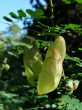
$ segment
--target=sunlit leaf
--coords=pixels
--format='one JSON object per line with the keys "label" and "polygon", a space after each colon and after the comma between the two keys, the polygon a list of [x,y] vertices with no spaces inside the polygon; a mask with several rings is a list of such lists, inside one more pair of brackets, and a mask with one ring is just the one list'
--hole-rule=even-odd
{"label": "sunlit leaf", "polygon": [[78,3],[82,3],[82,0],[74,0]]}
{"label": "sunlit leaf", "polygon": [[80,58],[76,57],[70,57],[67,53],[65,59],[68,60],[74,61],[78,63],[80,63]]}
{"label": "sunlit leaf", "polygon": [[67,4],[71,4],[71,1],[67,0],[61,0]]}
{"label": "sunlit leaf", "polygon": [[82,48],[78,48],[78,50],[82,51]]}
{"label": "sunlit leaf", "polygon": [[40,47],[40,44],[37,40],[35,43],[37,46],[38,47]]}
{"label": "sunlit leaf", "polygon": [[18,56],[16,54],[12,52],[9,52],[7,53],[13,56]]}
{"label": "sunlit leaf", "polygon": [[23,46],[24,46],[30,49],[31,48],[34,46],[27,44],[23,42],[17,42],[11,39],[10,39],[13,46],[20,46],[18,45]]}
{"label": "sunlit leaf", "polygon": [[78,76],[82,77],[82,73],[77,73]]}

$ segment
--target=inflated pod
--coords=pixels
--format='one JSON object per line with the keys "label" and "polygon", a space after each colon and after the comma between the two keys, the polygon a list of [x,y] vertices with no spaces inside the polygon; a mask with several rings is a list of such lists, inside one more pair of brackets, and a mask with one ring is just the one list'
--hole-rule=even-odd
{"label": "inflated pod", "polygon": [[27,78],[28,82],[31,86],[35,86],[36,88],[35,78],[34,74],[28,66],[26,61],[25,58],[26,57],[22,57],[24,58],[24,63],[25,71]]}
{"label": "inflated pod", "polygon": [[38,84],[37,82],[37,87],[38,95],[41,95],[46,94],[55,90],[57,87],[61,78],[62,70],[62,59],[60,54],[58,50],[53,48],[50,49],[51,55],[51,56],[45,59],[42,66],[42,70],[40,74],[39,75]]}
{"label": "inflated pod", "polygon": [[56,48],[59,52],[62,58],[62,63],[65,57],[66,51],[66,46],[64,38],[62,36],[58,36],[54,42],[48,49],[47,53],[46,54],[46,58],[51,56],[50,48],[51,49],[52,48]]}
{"label": "inflated pod", "polygon": [[41,71],[43,62],[42,57],[39,51],[39,50],[34,42],[33,43],[33,48],[29,49],[25,47],[24,48],[24,53],[23,60],[26,74],[28,81],[30,84],[30,85],[35,86],[36,84],[35,80],[38,80],[38,76]]}

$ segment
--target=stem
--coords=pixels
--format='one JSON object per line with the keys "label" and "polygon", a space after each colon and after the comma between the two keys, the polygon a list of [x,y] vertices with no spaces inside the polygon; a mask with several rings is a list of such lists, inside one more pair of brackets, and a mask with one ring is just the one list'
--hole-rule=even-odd
{"label": "stem", "polygon": [[51,15],[50,19],[51,17],[52,26],[54,26],[54,15],[53,10],[54,12],[54,6],[52,0],[50,0],[51,11]]}
{"label": "stem", "polygon": [[62,67],[63,71],[62,74],[63,72],[63,77],[65,81],[66,77],[65,79],[64,69]]}

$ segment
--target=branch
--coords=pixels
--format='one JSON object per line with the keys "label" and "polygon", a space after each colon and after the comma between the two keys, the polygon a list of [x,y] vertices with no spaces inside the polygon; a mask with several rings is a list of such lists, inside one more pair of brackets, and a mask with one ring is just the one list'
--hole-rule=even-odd
{"label": "branch", "polygon": [[52,0],[50,0],[51,11],[51,15],[50,19],[51,17],[52,26],[54,26],[54,12],[53,14],[54,10],[54,6]]}

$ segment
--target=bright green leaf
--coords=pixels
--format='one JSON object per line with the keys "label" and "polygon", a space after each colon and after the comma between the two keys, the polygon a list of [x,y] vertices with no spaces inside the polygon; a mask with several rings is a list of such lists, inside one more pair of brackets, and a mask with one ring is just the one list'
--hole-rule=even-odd
{"label": "bright green leaf", "polygon": [[17,46],[22,45],[20,46],[24,46],[30,49],[34,46],[27,44],[23,42],[15,42],[14,40],[10,39],[12,44],[12,45]]}
{"label": "bright green leaf", "polygon": [[70,104],[68,105],[67,103],[67,110],[76,110],[76,109],[74,105]]}
{"label": "bright green leaf", "polygon": [[78,76],[82,77],[82,73],[77,73]]}
{"label": "bright green leaf", "polygon": [[50,108],[50,104],[46,104],[45,107],[46,108]]}
{"label": "bright green leaf", "polygon": [[41,45],[45,47],[46,46],[48,45],[44,42],[42,42]]}
{"label": "bright green leaf", "polygon": [[78,50],[82,51],[82,48],[78,48]]}
{"label": "bright green leaf", "polygon": [[56,104],[52,104],[52,107],[53,109],[57,107],[57,105]]}
{"label": "bright green leaf", "polygon": [[70,4],[72,2],[68,0],[61,0],[67,4]]}
{"label": "bright green leaf", "polygon": [[71,98],[67,95],[63,95],[63,99],[65,103],[71,103]]}
{"label": "bright green leaf", "polygon": [[35,43],[37,46],[38,47],[40,47],[40,44],[37,40]]}
{"label": "bright green leaf", "polygon": [[74,0],[78,3],[82,3],[82,0]]}
{"label": "bright green leaf", "polygon": [[18,56],[16,54],[12,52],[9,52],[7,53],[13,56]]}

